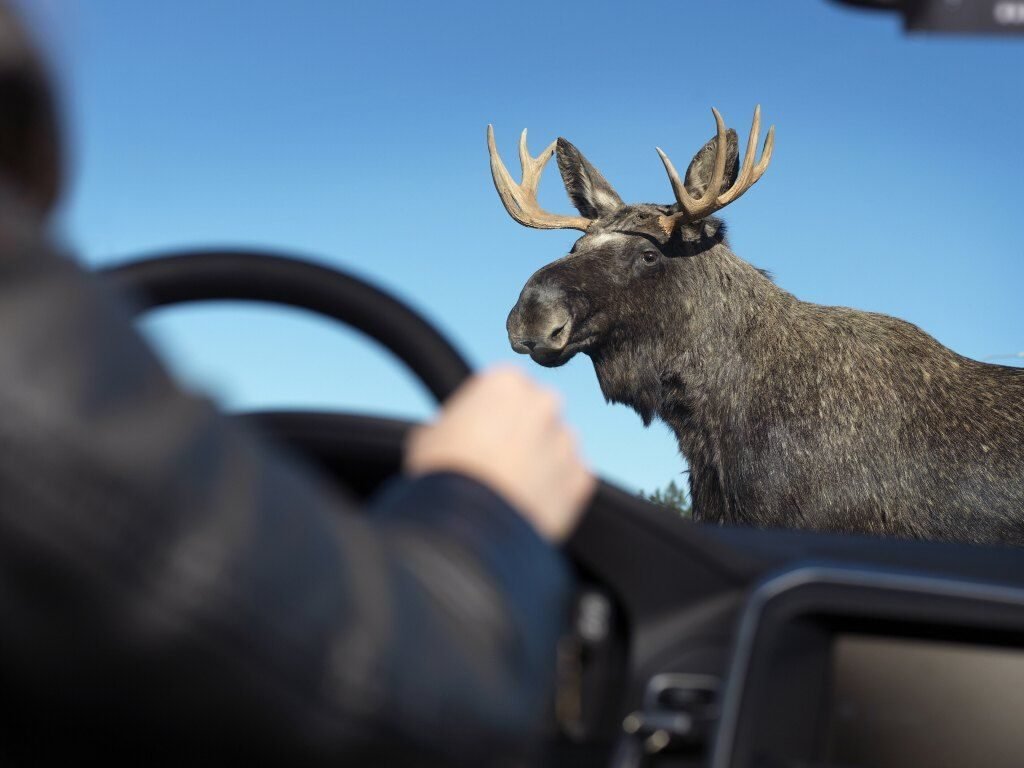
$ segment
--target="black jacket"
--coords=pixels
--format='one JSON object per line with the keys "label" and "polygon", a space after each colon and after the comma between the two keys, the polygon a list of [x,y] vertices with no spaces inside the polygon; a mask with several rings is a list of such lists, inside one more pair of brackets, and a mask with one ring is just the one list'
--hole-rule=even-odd
{"label": "black jacket", "polygon": [[273,449],[201,399],[183,393],[136,335],[117,296],[50,248],[28,219],[0,205],[0,701],[0,761],[38,763],[61,753],[100,750],[108,756],[274,758],[372,765],[444,759],[491,764],[528,750],[548,698],[556,642],[569,590],[564,561],[497,494],[466,478],[451,474],[397,481],[366,510],[354,510],[309,470]]}

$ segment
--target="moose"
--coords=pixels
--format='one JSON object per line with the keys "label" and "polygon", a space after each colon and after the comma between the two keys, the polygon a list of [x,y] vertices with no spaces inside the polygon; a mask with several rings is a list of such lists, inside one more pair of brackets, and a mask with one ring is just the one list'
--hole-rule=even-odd
{"label": "moose", "polygon": [[[647,426],[657,417],[669,425],[690,468],[689,480],[695,518],[706,522],[974,542],[1024,544],[1024,369],[981,363],[955,353],[912,324],[891,316],[805,302],[782,289],[766,274],[731,252],[724,223],[714,214],[749,190],[768,168],[774,145],[774,126],[769,130],[756,165],[761,109],[757,107],[741,168],[738,136],[713,109],[717,132],[695,155],[682,181],[667,154],[658,149],[676,199],[673,204],[625,204],[605,178],[571,143],[560,137],[535,158],[528,153],[525,130],[520,138],[521,184],[514,181],[497,152],[492,126],[486,130],[492,176],[502,202],[512,218],[526,227],[583,231],[569,253],[531,275],[507,319],[507,334],[513,349],[545,367],[561,366],[579,352],[590,356],[605,400],[632,406]],[[536,195],[541,173],[553,154],[577,217],[542,211]]]}

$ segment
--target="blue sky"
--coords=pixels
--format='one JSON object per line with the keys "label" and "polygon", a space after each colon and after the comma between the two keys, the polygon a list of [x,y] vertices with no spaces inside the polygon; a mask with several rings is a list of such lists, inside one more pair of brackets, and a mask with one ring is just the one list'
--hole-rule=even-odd
{"label": "blue sky", "polygon": [[[28,11],[61,79],[73,169],[60,223],[63,236],[88,264],[101,265],[135,254],[183,246],[240,245],[281,248],[347,268],[388,287],[429,315],[477,365],[517,360],[505,341],[504,318],[530,273],[570,248],[573,233],[528,231],[507,218],[489,181],[484,130],[491,121],[508,165],[515,170],[515,138],[528,125],[534,153],[560,134],[572,140],[628,200],[668,202],[672,194],[653,147],[659,145],[683,166],[712,132],[711,105],[744,134],[756,102],[777,131],[775,160],[759,185],[725,213],[734,249],[803,299],[889,313],[911,320],[962,354],[980,358],[1024,350],[1024,41],[903,36],[897,19],[853,12],[824,1],[720,0],[622,3],[590,2],[165,2],[35,0]],[[427,394],[398,364],[355,335],[282,310],[228,305],[166,311],[144,324],[185,383],[208,390],[228,407],[314,406],[423,418],[434,409]],[[660,424],[645,430],[635,413],[603,403],[589,360],[581,356],[560,370],[529,369],[562,393],[589,460],[603,475],[631,487],[653,488],[681,476],[683,465],[671,435]],[[570,209],[554,167],[542,183],[541,203],[556,212]]]}

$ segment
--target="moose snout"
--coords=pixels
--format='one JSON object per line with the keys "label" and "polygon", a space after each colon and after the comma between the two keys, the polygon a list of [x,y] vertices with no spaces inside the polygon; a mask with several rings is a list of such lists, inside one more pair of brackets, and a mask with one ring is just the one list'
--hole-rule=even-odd
{"label": "moose snout", "polygon": [[520,354],[530,354],[535,352],[556,351],[561,351],[566,345],[568,337],[568,321],[554,321],[544,328],[533,333],[510,333],[509,338],[513,349]]}
{"label": "moose snout", "polygon": [[570,312],[558,295],[551,291],[533,288],[528,286],[521,295],[519,300],[510,312],[506,325],[510,344],[515,351],[521,354],[542,355],[561,352],[566,346],[571,332],[572,320]]}

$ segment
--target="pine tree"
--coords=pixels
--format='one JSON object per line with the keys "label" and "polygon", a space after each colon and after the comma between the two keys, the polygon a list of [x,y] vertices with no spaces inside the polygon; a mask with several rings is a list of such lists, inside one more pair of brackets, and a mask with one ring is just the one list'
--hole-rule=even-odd
{"label": "pine tree", "polygon": [[652,502],[672,509],[687,517],[691,516],[692,510],[687,491],[672,480],[666,487],[649,494],[641,491],[640,496]]}

